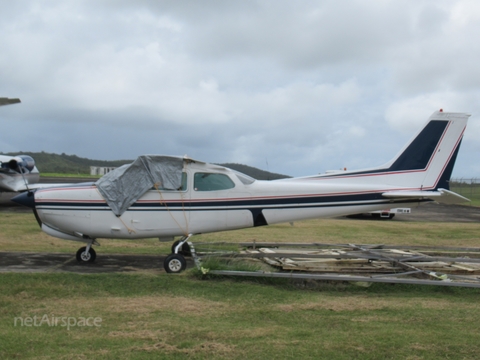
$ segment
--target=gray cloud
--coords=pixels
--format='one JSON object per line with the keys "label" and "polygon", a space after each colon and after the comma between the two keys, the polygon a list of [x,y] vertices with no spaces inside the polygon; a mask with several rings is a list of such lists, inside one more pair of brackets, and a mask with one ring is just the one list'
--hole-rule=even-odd
{"label": "gray cloud", "polygon": [[[292,175],[306,175],[330,169],[374,166],[385,162],[396,153],[432,112],[441,108],[480,114],[478,60],[480,53],[480,5],[468,0],[448,1],[423,0],[406,4],[400,1],[286,1],[108,1],[42,2],[31,0],[16,2],[0,0],[2,11],[0,15],[0,96],[21,97],[23,104],[0,109],[3,136],[0,143],[1,151],[48,151],[104,159],[134,158],[142,153],[184,154],[210,162],[238,162],[271,170]],[[467,130],[454,176],[480,176],[480,167],[476,165],[480,130],[473,117]]]}

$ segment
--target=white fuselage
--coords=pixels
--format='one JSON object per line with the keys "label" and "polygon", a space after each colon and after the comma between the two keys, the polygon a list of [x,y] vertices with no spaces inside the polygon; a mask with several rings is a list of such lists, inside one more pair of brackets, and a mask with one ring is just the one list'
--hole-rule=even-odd
{"label": "white fuselage", "polygon": [[[261,181],[257,180],[247,184],[241,181],[235,172],[229,169],[202,163],[186,165],[184,172],[187,176],[186,189],[178,191],[156,190],[149,190],[119,217],[113,213],[94,184],[88,185],[38,190],[35,195],[36,210],[43,224],[53,230],[43,228],[52,235],[61,237],[55,230],[65,233],[64,239],[79,240],[83,237],[94,238],[121,238],[125,239],[176,236],[228,230],[315,218],[338,216],[383,209],[395,202],[381,197],[383,192],[399,188],[377,184],[356,184],[332,184],[320,176],[293,180]],[[233,188],[216,190],[203,190],[198,188],[193,180],[197,172],[220,174],[229,178],[233,184]],[[413,206],[418,205],[418,200],[412,203],[405,200],[399,202]]]}

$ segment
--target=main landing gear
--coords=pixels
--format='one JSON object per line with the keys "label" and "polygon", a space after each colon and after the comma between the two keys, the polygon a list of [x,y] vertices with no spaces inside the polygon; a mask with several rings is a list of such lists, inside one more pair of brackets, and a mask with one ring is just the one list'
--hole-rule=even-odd
{"label": "main landing gear", "polygon": [[[187,242],[192,235],[192,234],[187,235],[178,240],[174,242],[171,249],[172,253],[165,258],[164,263],[164,268],[167,273],[179,273],[185,270],[187,266],[187,263],[185,257],[187,256],[191,256],[191,251],[190,247]],[[94,243],[99,245],[95,240],[91,240],[86,246],[82,247],[77,251],[76,256],[77,261],[81,263],[93,263],[96,258],[96,253],[92,246]]]}
{"label": "main landing gear", "polygon": [[91,247],[94,241],[91,242],[86,245],[88,246],[82,247],[77,251],[76,256],[77,261],[81,263],[90,263],[94,262],[96,258],[96,254],[95,250]]}
{"label": "main landing gear", "polygon": [[190,248],[187,243],[188,239],[193,235],[189,234],[188,236],[184,236],[179,240],[175,241],[172,247],[172,254],[168,255],[164,261],[164,268],[167,273],[179,273],[185,270],[187,265],[185,258],[185,256],[190,256],[191,254]]}
{"label": "main landing gear", "polygon": [[167,273],[179,273],[185,270],[186,268],[186,261],[184,256],[180,254],[169,254],[164,261],[164,268]]}

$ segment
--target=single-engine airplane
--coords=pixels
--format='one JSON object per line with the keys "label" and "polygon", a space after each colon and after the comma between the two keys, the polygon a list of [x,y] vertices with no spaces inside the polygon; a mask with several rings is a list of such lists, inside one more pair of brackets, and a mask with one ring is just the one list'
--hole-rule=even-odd
{"label": "single-engine airplane", "polygon": [[375,168],[270,181],[260,181],[228,168],[198,161],[185,157],[150,155],[141,156],[133,163],[114,170],[94,183],[38,190],[18,195],[13,201],[32,207],[42,230],[51,236],[87,243],[76,253],[79,262],[93,262],[96,256],[92,246],[100,238],[133,239],[183,237],[172,245],[172,252],[163,263],[167,272],[179,272],[185,269],[184,246],[189,238],[196,234],[237,229],[310,219],[355,214],[401,206],[415,207],[425,202],[459,203],[469,200],[449,190],[449,181],[468,119],[469,114],[438,111],[431,116],[426,124],[395,158],[383,165]]}

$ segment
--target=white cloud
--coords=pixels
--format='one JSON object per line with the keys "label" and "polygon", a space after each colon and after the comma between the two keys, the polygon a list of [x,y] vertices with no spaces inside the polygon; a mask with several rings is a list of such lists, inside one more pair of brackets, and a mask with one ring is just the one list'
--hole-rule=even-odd
{"label": "white cloud", "polygon": [[[469,96],[462,93],[450,92],[441,92],[437,93],[429,93],[411,98],[407,98],[391,103],[386,110],[386,120],[391,127],[403,133],[412,133],[423,125],[432,113],[441,109],[447,112],[464,112],[471,113],[468,108],[471,103],[474,99]],[[476,104],[475,109],[480,107]]]}
{"label": "white cloud", "polygon": [[386,120],[394,129],[404,133],[412,133],[412,134],[424,124],[433,111],[437,111],[444,108],[444,105],[447,105],[445,97],[451,97],[452,94],[430,94],[426,95],[421,95],[417,97],[405,99],[393,103],[386,109]]}

